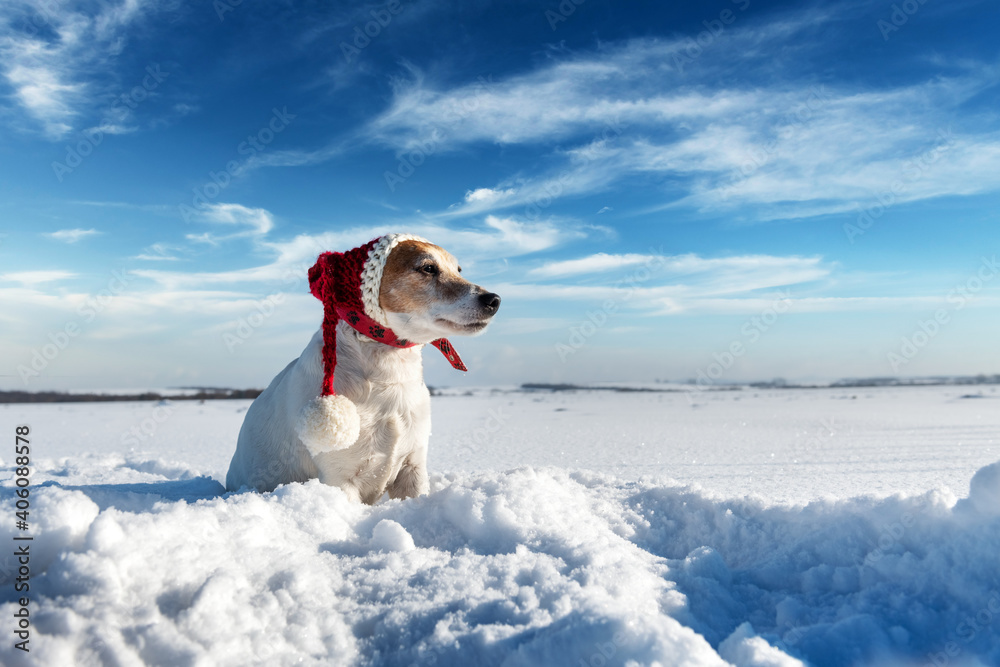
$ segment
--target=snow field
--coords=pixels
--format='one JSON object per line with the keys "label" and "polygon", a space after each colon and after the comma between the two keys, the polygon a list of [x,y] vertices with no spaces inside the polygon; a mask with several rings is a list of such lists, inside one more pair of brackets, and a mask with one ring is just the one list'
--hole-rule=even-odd
{"label": "snow field", "polygon": [[[3,665],[591,665],[997,665],[1000,654],[1000,464],[972,466],[992,454],[993,439],[968,427],[991,424],[992,399],[962,399],[940,389],[921,393],[875,392],[865,408],[856,399],[811,395],[706,396],[702,407],[678,396],[484,395],[436,399],[432,491],[423,498],[361,506],[316,481],[283,487],[271,494],[224,493],[220,482],[247,402],[181,404],[130,452],[121,437],[150,418],[156,405],[23,406],[18,416],[32,423],[36,449],[32,501],[31,655],[0,642]],[[827,478],[836,477],[842,489],[861,490],[871,477],[855,457],[880,464],[885,487],[948,479],[910,494],[832,495]],[[835,436],[795,443],[826,402],[837,407]],[[681,448],[694,448],[701,419],[703,476],[692,463],[675,480],[664,475]],[[13,618],[12,559],[0,557],[0,617]],[[1,512],[13,517],[12,463],[4,456]],[[825,456],[825,466],[765,465],[793,449],[806,462]],[[788,503],[781,486],[794,477],[812,497]],[[654,439],[669,421],[675,425],[675,450]],[[726,431],[744,435],[742,448],[716,439]],[[763,492],[742,493],[749,467]],[[0,540],[12,545],[13,521],[0,522]],[[952,444],[940,452],[926,445],[929,438]],[[915,405],[920,414],[905,422],[896,419]],[[928,432],[911,438],[914,423],[926,423]],[[854,445],[886,438],[879,450]],[[489,430],[498,406],[505,423]],[[955,431],[976,437],[954,442]]]}

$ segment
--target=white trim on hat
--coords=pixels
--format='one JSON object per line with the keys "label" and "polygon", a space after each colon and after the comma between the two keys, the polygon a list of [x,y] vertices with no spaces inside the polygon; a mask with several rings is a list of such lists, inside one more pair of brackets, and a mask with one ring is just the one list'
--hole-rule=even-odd
{"label": "white trim on hat", "polygon": [[426,239],[415,235],[405,234],[386,234],[380,238],[370,251],[361,274],[361,295],[366,314],[384,327],[390,327],[386,315],[379,303],[380,286],[384,270],[389,254],[394,247],[403,241],[412,240],[429,243]]}

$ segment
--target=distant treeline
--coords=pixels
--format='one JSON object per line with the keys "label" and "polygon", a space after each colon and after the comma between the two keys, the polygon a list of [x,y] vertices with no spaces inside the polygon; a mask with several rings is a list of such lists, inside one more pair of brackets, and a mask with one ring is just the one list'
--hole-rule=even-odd
{"label": "distant treeline", "polygon": [[[745,383],[721,383],[704,386],[691,379],[681,385],[696,385],[700,391],[734,391],[747,387],[755,389],[811,389],[836,388],[897,387],[944,386],[1000,385],[1000,375],[988,375],[982,374],[975,376],[952,376],[913,378],[884,377],[852,379],[845,379],[826,384],[794,384],[780,378],[769,381]],[[563,383],[526,383],[519,386],[521,391],[529,391],[571,392],[580,391],[645,392],[675,392],[686,390],[674,388],[660,388],[604,385],[582,385]]]}
{"label": "distant treeline", "polygon": [[1000,374],[994,375],[981,374],[976,376],[955,376],[916,378],[875,378],[842,380],[832,384],[833,387],[861,387],[884,386],[928,386],[953,385],[957,386],[978,385],[993,385],[1000,384]]}
{"label": "distant treeline", "polygon": [[613,386],[594,385],[594,386],[567,384],[531,383],[525,383],[520,386],[521,390],[528,391],[549,391],[553,392],[564,391],[607,391],[627,393],[674,393],[682,390],[671,388],[663,388],[665,389],[643,387]]}
{"label": "distant treeline", "polygon": [[169,400],[173,401],[188,400],[244,399],[253,399],[260,395],[262,389],[201,389],[196,392],[177,395],[169,395],[165,396],[155,392],[146,392],[135,394],[73,393],[50,391],[35,392],[15,391],[0,391],[0,403],[52,403],[75,402],[146,401]]}

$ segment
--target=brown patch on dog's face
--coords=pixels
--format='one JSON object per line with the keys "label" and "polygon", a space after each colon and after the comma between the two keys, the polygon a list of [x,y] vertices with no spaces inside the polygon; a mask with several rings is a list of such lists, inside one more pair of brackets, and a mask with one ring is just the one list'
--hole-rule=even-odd
{"label": "brown patch on dog's face", "polygon": [[420,241],[408,240],[400,243],[391,251],[385,265],[379,291],[380,306],[388,312],[419,314],[428,312],[437,304],[455,302],[477,287],[460,276],[458,263],[452,255],[438,246]]}
{"label": "brown patch on dog's face", "polygon": [[477,335],[485,330],[500,306],[500,297],[464,279],[460,274],[461,269],[453,256],[438,246],[425,242],[409,240],[400,243],[390,252],[385,265],[379,290],[379,300],[389,325],[398,337],[416,343],[426,343],[445,336],[458,335]]}

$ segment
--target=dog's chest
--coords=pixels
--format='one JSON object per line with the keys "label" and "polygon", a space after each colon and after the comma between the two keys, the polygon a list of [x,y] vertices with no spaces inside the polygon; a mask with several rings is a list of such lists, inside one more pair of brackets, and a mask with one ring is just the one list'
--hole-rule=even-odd
{"label": "dog's chest", "polygon": [[370,478],[369,483],[384,479],[384,483],[393,480],[407,458],[426,449],[430,433],[430,416],[429,395],[424,385],[417,387],[396,387],[389,391],[372,392],[367,400],[358,405],[361,422],[361,436],[356,446],[358,458],[356,476]]}
{"label": "dog's chest", "polygon": [[355,467],[354,474],[364,485],[384,483],[392,480],[407,457],[426,449],[430,431],[430,396],[423,381],[420,348],[399,349],[361,340],[354,331],[338,331],[336,390],[352,400],[357,408],[361,424],[359,441],[349,450]]}

